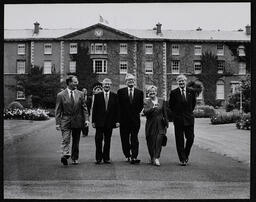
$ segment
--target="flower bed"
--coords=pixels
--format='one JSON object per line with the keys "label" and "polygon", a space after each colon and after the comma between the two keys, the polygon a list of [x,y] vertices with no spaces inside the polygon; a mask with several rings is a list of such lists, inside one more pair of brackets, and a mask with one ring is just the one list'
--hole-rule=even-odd
{"label": "flower bed", "polygon": [[39,109],[28,109],[24,108],[26,109],[7,109],[5,110],[3,115],[4,117],[4,119],[15,119],[32,120],[48,120],[49,118],[48,113],[49,115],[49,112],[45,110]]}
{"label": "flower bed", "polygon": [[211,123],[214,124],[220,124],[235,123],[240,117],[240,115],[239,111],[235,110],[230,112],[226,112],[216,111],[216,113],[209,119],[211,119]]}
{"label": "flower bed", "polygon": [[195,110],[193,111],[195,118],[207,118],[211,117],[215,114],[215,110],[213,106],[205,105],[200,105],[202,106],[198,105],[200,106],[196,106]]}
{"label": "flower bed", "polygon": [[249,112],[248,114],[244,114],[240,116],[239,120],[237,120],[236,125],[237,128],[239,129],[243,129],[250,130],[251,128],[251,116]]}

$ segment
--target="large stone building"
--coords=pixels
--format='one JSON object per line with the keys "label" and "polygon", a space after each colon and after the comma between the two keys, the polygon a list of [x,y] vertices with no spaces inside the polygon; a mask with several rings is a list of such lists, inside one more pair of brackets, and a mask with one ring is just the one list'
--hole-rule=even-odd
{"label": "large stone building", "polygon": [[[241,30],[233,31],[207,31],[200,28],[193,30],[162,30],[160,22],[153,29],[145,30],[118,29],[99,23],[83,29],[44,29],[40,28],[39,23],[35,22],[34,29],[14,30],[4,30],[4,103],[6,105],[15,100],[26,101],[27,98],[21,89],[10,87],[17,85],[17,74],[27,74],[32,67],[38,66],[43,68],[43,74],[50,74],[55,73],[60,74],[62,81],[68,73],[76,72],[81,68],[92,68],[100,82],[106,77],[112,78],[113,84],[113,90],[116,91],[125,85],[124,79],[127,72],[132,73],[137,77],[137,87],[145,91],[146,85],[155,84],[158,88],[158,94],[167,99],[171,89],[177,87],[175,80],[177,75],[182,73],[187,76],[189,81],[194,80],[201,82],[204,87],[202,94],[197,99],[203,103],[210,91],[214,95],[213,99],[223,104],[230,93],[234,92],[239,82],[246,74],[250,73],[250,25],[245,26],[245,31]],[[92,65],[90,66],[84,66],[78,65],[77,56],[81,49],[86,50]],[[207,70],[208,65],[206,55],[216,61],[215,66],[209,65],[209,67],[216,69],[215,73]],[[212,77],[214,88],[209,88],[208,82]]]}

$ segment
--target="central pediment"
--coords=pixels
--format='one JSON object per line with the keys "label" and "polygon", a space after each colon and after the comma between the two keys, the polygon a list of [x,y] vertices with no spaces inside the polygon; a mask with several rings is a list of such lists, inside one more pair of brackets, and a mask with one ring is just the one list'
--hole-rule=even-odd
{"label": "central pediment", "polygon": [[61,37],[59,37],[63,39],[76,40],[132,40],[136,39],[136,37],[124,32],[118,30],[108,26],[99,23],[89,27],[76,31]]}

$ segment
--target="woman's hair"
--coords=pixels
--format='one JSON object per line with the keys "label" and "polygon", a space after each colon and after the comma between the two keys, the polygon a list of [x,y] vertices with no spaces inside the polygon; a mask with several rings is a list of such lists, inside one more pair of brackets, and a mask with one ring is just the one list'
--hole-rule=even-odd
{"label": "woman's hair", "polygon": [[151,90],[151,89],[155,89],[156,93],[157,91],[157,87],[153,85],[149,85],[151,86],[148,86],[146,90],[147,90],[147,92]]}

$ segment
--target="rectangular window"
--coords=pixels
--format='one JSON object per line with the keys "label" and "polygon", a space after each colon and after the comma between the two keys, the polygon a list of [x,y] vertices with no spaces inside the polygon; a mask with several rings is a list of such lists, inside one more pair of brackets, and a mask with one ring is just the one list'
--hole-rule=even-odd
{"label": "rectangular window", "polygon": [[240,62],[239,65],[239,74],[241,75],[245,75],[246,73],[246,63],[242,62]]}
{"label": "rectangular window", "polygon": [[194,54],[197,55],[202,55],[202,46],[200,45],[195,45],[194,48]]}
{"label": "rectangular window", "polygon": [[25,44],[18,44],[18,53],[17,51],[18,55],[25,55]]}
{"label": "rectangular window", "polygon": [[145,44],[145,54],[153,54],[153,44]]}
{"label": "rectangular window", "polygon": [[105,43],[96,43],[94,44],[95,43],[91,44],[91,54],[107,54],[107,44]]}
{"label": "rectangular window", "polygon": [[25,61],[17,61],[17,74],[25,74]]}
{"label": "rectangular window", "polygon": [[94,60],[93,61],[93,67],[94,73],[99,74],[106,74],[107,72],[107,60],[101,59],[96,59]]}
{"label": "rectangular window", "polygon": [[201,61],[194,61],[194,73],[197,74],[201,74],[202,72],[202,70]]}
{"label": "rectangular window", "polygon": [[238,47],[238,55],[241,56],[245,56],[245,47],[242,45]]}
{"label": "rectangular window", "polygon": [[217,55],[219,56],[223,56],[224,54],[224,45],[222,44],[217,44]]}
{"label": "rectangular window", "polygon": [[231,93],[234,94],[240,91],[239,90],[240,85],[239,81],[232,81],[231,84]]}
{"label": "rectangular window", "polygon": [[70,43],[70,54],[77,54],[77,43]]}
{"label": "rectangular window", "polygon": [[180,61],[176,60],[173,60],[171,63],[172,74],[179,74],[180,72]]}
{"label": "rectangular window", "polygon": [[69,69],[70,73],[75,73],[76,71],[76,61],[70,61],[69,65]]}
{"label": "rectangular window", "polygon": [[48,55],[51,54],[52,54],[52,44],[48,43],[46,44],[44,44],[44,54]]}
{"label": "rectangular window", "polygon": [[127,54],[127,43],[121,43],[120,46],[120,54]]}
{"label": "rectangular window", "polygon": [[217,73],[219,74],[223,74],[224,71],[225,61],[220,61],[220,59],[217,63],[218,67],[217,65]]}
{"label": "rectangular window", "polygon": [[120,61],[120,74],[126,74],[128,70],[128,62],[126,61]]}
{"label": "rectangular window", "polygon": [[44,65],[43,74],[51,74],[52,72],[51,71],[52,65],[51,61],[44,61]]}
{"label": "rectangular window", "polygon": [[172,47],[172,55],[179,55],[179,45],[175,44],[173,44]]}
{"label": "rectangular window", "polygon": [[145,64],[145,74],[153,74],[153,62],[151,61],[146,61]]}
{"label": "rectangular window", "polygon": [[217,83],[216,88],[216,99],[224,99],[224,83]]}
{"label": "rectangular window", "polygon": [[18,90],[16,95],[16,99],[22,100],[20,99],[24,100],[25,99],[25,95],[24,91],[20,90]]}

